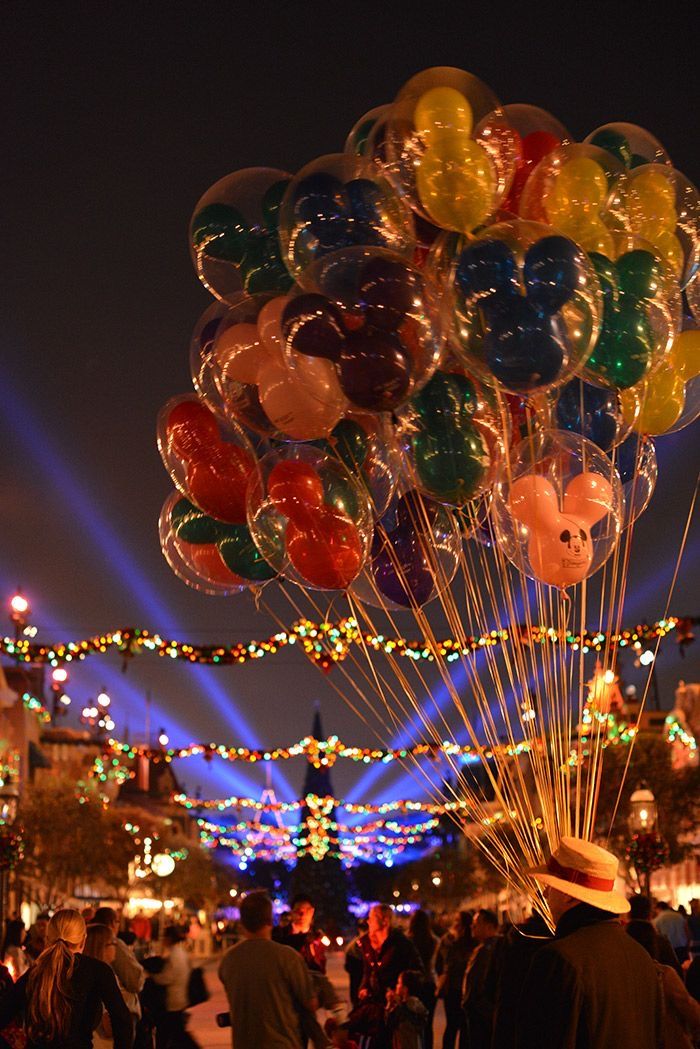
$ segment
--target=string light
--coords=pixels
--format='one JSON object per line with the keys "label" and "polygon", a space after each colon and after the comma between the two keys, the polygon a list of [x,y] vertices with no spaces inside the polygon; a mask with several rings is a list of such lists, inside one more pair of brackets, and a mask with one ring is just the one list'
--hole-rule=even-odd
{"label": "string light", "polygon": [[692,640],[692,626],[700,621],[699,617],[680,617],[672,616],[652,624],[641,624],[618,633],[557,631],[549,627],[519,625],[466,637],[462,643],[454,639],[439,641],[432,647],[424,642],[362,632],[353,616],[345,618],[336,623],[318,623],[303,619],[263,640],[240,641],[229,645],[204,645],[167,639],[143,629],[125,628],[80,640],[41,645],[28,638],[0,638],[0,651],[20,662],[57,665],[82,660],[93,654],[103,654],[114,648],[128,658],[144,651],[187,662],[210,665],[240,665],[275,654],[285,647],[299,644],[307,656],[327,672],[335,663],[345,659],[353,644],[363,644],[368,650],[401,656],[417,661],[435,662],[436,656],[450,662],[488,647],[500,645],[517,635],[524,644],[540,645],[564,643],[575,651],[600,652],[607,646],[636,647],[642,642],[654,643],[676,630],[680,645]]}

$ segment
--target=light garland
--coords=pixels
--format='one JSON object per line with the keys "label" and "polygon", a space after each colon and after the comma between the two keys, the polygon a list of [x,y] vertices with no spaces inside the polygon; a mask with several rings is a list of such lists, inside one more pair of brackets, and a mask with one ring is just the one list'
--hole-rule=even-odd
{"label": "light garland", "polygon": [[680,744],[686,748],[692,753],[697,751],[697,742],[694,735],[683,726],[675,712],[671,712],[665,719],[665,738],[669,744]]}
{"label": "light garland", "polygon": [[362,632],[353,616],[334,623],[299,620],[288,630],[282,630],[263,640],[253,640],[225,645],[203,645],[167,639],[140,628],[125,628],[76,641],[42,645],[28,638],[15,639],[8,637],[0,638],[0,651],[20,662],[57,665],[82,660],[93,654],[104,654],[113,648],[128,658],[143,651],[156,653],[161,657],[208,665],[240,665],[275,654],[282,648],[299,643],[308,657],[328,672],[336,662],[344,660],[353,644],[362,644],[373,651],[410,658],[416,661],[433,662],[437,656],[451,662],[486,647],[498,645],[510,639],[515,631],[526,644],[564,643],[575,651],[602,651],[605,646],[622,647],[655,642],[676,630],[679,644],[688,643],[692,638],[692,626],[700,621],[699,617],[680,617],[672,616],[652,624],[641,624],[618,633],[558,631],[546,626],[517,626],[466,637],[462,644],[454,639],[439,640],[434,647],[422,642],[399,637],[393,638]]}

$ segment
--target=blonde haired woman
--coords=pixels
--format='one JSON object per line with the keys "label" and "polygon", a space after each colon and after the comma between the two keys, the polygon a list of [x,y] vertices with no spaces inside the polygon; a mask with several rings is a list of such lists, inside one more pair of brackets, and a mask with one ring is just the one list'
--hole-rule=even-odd
{"label": "blonde haired woman", "polygon": [[131,1019],[111,968],[104,962],[81,954],[86,938],[85,921],[77,910],[65,909],[57,912],[49,922],[45,947],[30,970],[16,983],[0,1001],[0,1031],[18,1015],[23,1015],[28,1039],[28,1049],[93,1049],[93,1032],[101,1020],[104,1008],[108,1011],[114,1038],[114,1049],[131,1049],[133,1040]]}

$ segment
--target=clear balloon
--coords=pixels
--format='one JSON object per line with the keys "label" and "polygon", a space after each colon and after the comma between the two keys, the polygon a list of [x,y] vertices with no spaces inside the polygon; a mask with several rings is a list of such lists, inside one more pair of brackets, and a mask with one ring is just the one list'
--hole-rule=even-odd
{"label": "clear balloon", "polygon": [[609,256],[613,248],[611,230],[620,227],[621,221],[615,210],[621,183],[625,175],[625,167],[609,153],[594,146],[579,144],[565,144],[552,151],[538,164],[530,175],[521,195],[519,213],[522,218],[545,223],[576,242],[588,253],[594,252]]}
{"label": "clear balloon", "polygon": [[[233,596],[248,588],[247,582],[229,570],[220,555],[215,542],[192,542],[177,536],[176,525],[192,505],[176,491],[170,494],[163,504],[159,519],[159,535],[162,553],[173,572],[191,588],[212,596]],[[216,532],[212,530],[207,538],[214,539]],[[204,537],[204,529],[200,529],[199,535]]]}
{"label": "clear balloon", "polygon": [[491,488],[500,459],[501,438],[496,413],[486,399],[481,384],[457,371],[450,372],[441,370],[435,373],[426,385],[398,414],[397,423],[406,458],[405,466],[412,484],[426,496],[440,503],[460,507],[474,500]]}
{"label": "clear balloon", "polygon": [[374,517],[380,517],[386,511],[394,493],[401,468],[400,452],[391,425],[386,416],[351,411],[341,419],[327,439],[314,443],[330,456],[338,461],[347,472],[364,488],[369,497]]}
{"label": "clear balloon", "polygon": [[697,188],[680,172],[669,166],[661,164],[648,164],[632,170],[620,194],[620,207],[624,215],[625,229],[651,244],[684,289],[692,281],[700,265],[700,199]]}
{"label": "clear balloon", "polygon": [[516,151],[515,137],[493,92],[472,74],[452,67],[437,67],[423,71],[410,79],[399,93],[388,114],[385,138],[387,165],[409,199],[413,209],[429,222],[445,229],[466,233],[485,223],[496,210],[506,194],[514,175]]}
{"label": "clear balloon", "polygon": [[356,121],[346,139],[344,146],[344,152],[352,156],[357,156],[374,160],[371,146],[372,136],[378,125],[388,114],[390,106],[386,104],[371,109]]}
{"label": "clear balloon", "polygon": [[[637,434],[660,435],[676,432],[693,422],[700,414],[700,332],[691,324],[678,334],[669,351],[649,377],[630,390],[623,391],[622,400],[623,411]],[[639,404],[637,415],[632,419],[635,403]]]}
{"label": "clear balloon", "polygon": [[599,337],[586,363],[584,374],[590,381],[610,386],[619,390],[626,390],[652,375],[672,345],[681,322],[681,299],[677,281],[655,248],[647,242],[631,235],[611,233],[610,254],[591,253],[590,259],[597,273],[603,296],[603,316]]}
{"label": "clear balloon", "polygon": [[513,129],[516,148],[516,163],[514,177],[507,195],[501,204],[501,212],[518,215],[522,193],[529,177],[537,165],[557,147],[572,140],[570,133],[552,114],[538,107],[526,104],[510,104],[502,107],[508,124]]}
{"label": "clear balloon", "polygon": [[266,168],[248,168],[233,173],[214,184],[197,203],[190,225],[190,247],[194,266],[200,280],[215,298],[228,300],[242,291],[251,294],[259,292],[285,292],[293,283],[280,254],[278,228],[280,203],[292,176],[283,171]]}
{"label": "clear balloon", "polygon": [[160,411],[158,419],[157,440],[162,460],[178,490],[205,514],[229,524],[244,524],[246,519],[246,490],[249,478],[256,468],[256,456],[251,444],[241,428],[232,423],[224,427],[210,409],[194,395],[183,395],[169,400]]}
{"label": "clear balloon", "polygon": [[620,394],[615,390],[593,385],[575,377],[553,395],[552,427],[584,436],[604,452],[608,452],[627,437],[635,420],[625,418]]}
{"label": "clear balloon", "polygon": [[503,468],[494,488],[491,514],[496,540],[508,559],[527,576],[554,587],[565,588],[579,583],[597,571],[613,552],[618,541],[623,522],[624,503],[619,475],[608,457],[586,439],[563,431],[549,430],[535,435],[514,448],[508,468]]}
{"label": "clear balloon", "polygon": [[393,411],[403,403],[427,381],[439,361],[443,343],[440,311],[434,287],[427,276],[404,259],[381,249],[357,248],[336,253],[321,260],[305,273],[303,289],[291,297],[281,318],[290,372],[325,404],[326,391],[312,382],[307,374],[309,362],[318,361],[335,370],[343,394],[355,409],[377,412]]}
{"label": "clear balloon", "polygon": [[658,468],[654,442],[650,437],[632,433],[611,453],[610,457],[617,469],[620,477],[624,499],[624,509],[623,528],[629,527],[648,506],[654,491],[658,474]]}
{"label": "clear balloon", "polygon": [[456,573],[459,563],[461,537],[457,521],[453,513],[414,490],[409,490],[398,498],[374,529],[370,557],[364,570],[351,589],[352,596],[366,604],[388,610],[415,609],[422,607],[440,595],[449,585]]}
{"label": "clear balloon", "polygon": [[552,389],[568,380],[584,364],[598,336],[601,313],[601,295],[594,268],[578,244],[538,223],[514,220],[489,227],[472,240],[446,234],[436,243],[428,269],[445,292],[445,312],[451,327],[454,347],[466,369],[505,392],[530,395]]}
{"label": "clear balloon", "polygon": [[372,516],[369,498],[365,490],[336,459],[324,454],[322,450],[305,444],[289,444],[264,456],[248,492],[248,528],[262,556],[277,572],[298,585],[319,590],[346,590],[359,575],[369,553],[372,531]]}
{"label": "clear balloon", "polygon": [[280,210],[279,227],[281,248],[290,272],[301,282],[308,267],[325,256],[342,249],[354,247],[376,247],[385,248],[410,259],[413,255],[416,241],[412,215],[410,209],[378,167],[370,160],[342,153],[321,157],[307,165],[296,175],[287,188]]}
{"label": "clear balloon", "polygon": [[648,131],[640,126],[624,122],[612,122],[597,128],[586,137],[584,143],[607,151],[629,170],[647,164],[671,164],[670,157],[660,142]]}

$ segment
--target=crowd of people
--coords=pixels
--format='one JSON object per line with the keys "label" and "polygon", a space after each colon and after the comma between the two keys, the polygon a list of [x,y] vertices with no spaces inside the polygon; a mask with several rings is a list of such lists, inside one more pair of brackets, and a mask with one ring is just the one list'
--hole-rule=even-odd
{"label": "crowd of people", "polygon": [[[221,1026],[231,1026],[233,1049],[432,1049],[435,1009],[444,1009],[443,1049],[688,1049],[700,1044],[700,901],[693,901],[689,913],[643,895],[622,896],[614,890],[617,860],[605,849],[574,838],[564,838],[547,865],[530,872],[546,896],[555,927],[552,933],[538,913],[516,926],[487,909],[457,912],[449,929],[440,928],[423,908],[414,911],[405,929],[399,928],[394,909],[383,903],[373,905],[345,950],[349,1001],[328,977],[326,949],[330,942],[316,926],[314,900],[299,894],[276,926],[271,898],[262,890],[251,890],[240,902],[239,940],[222,955],[217,969],[230,1009],[218,1017]],[[137,957],[133,944],[151,939],[152,929],[123,929],[116,911],[102,906],[92,913],[68,909],[40,915],[28,933],[17,918],[6,923],[0,966],[0,1049],[196,1049],[197,1043],[187,1028],[188,1008],[208,997],[202,974],[184,945],[186,930],[174,924],[164,929],[160,950]]]}

